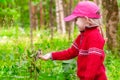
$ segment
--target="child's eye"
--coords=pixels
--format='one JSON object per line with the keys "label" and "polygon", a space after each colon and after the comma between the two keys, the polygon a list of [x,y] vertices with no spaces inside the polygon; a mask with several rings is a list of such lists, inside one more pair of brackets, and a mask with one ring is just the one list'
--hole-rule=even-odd
{"label": "child's eye", "polygon": [[98,15],[100,15],[100,12],[98,11],[95,13]]}

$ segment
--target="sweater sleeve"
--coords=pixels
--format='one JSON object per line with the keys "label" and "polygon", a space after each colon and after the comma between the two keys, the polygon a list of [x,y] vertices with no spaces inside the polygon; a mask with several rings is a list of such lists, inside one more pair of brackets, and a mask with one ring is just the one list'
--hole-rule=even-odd
{"label": "sweater sleeve", "polygon": [[73,58],[77,56],[79,52],[79,48],[77,47],[79,47],[80,35],[75,39],[75,40],[70,48],[68,48],[68,49],[56,52],[52,52],[52,60],[68,60]]}
{"label": "sweater sleeve", "polygon": [[104,51],[102,50],[104,45],[104,41],[102,37],[98,34],[95,34],[95,33],[91,35],[87,38],[89,38],[88,41],[88,52],[89,56],[88,54],[88,60],[87,67],[85,73],[85,79],[83,80],[96,80],[94,79],[96,74],[103,62],[103,57]]}

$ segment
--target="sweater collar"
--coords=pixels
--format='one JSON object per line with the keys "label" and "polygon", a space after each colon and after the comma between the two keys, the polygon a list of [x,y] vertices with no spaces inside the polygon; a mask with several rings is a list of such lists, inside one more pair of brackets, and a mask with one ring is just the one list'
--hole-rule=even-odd
{"label": "sweater collar", "polygon": [[87,27],[86,27],[84,31],[80,31],[82,35],[83,34],[84,35],[91,31],[96,30],[98,30],[98,26],[94,26],[96,27],[89,27],[91,28]]}

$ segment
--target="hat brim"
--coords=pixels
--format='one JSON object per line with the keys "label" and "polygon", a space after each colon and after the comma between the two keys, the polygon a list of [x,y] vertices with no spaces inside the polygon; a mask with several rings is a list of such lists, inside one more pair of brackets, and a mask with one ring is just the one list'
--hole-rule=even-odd
{"label": "hat brim", "polygon": [[73,15],[71,15],[66,17],[65,16],[64,21],[67,21],[65,22],[70,21],[74,20],[77,16]]}

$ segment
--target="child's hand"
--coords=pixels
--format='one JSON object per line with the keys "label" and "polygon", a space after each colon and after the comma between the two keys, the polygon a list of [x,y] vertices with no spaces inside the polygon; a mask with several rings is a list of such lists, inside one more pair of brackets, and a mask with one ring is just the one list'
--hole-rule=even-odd
{"label": "child's hand", "polygon": [[51,53],[48,53],[44,55],[40,54],[37,54],[37,56],[39,59],[48,60],[51,58]]}
{"label": "child's hand", "polygon": [[44,55],[42,55],[40,49],[37,53],[36,58],[36,60],[39,59],[47,60],[51,58],[51,53],[48,53]]}

